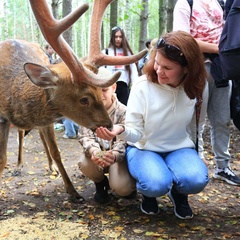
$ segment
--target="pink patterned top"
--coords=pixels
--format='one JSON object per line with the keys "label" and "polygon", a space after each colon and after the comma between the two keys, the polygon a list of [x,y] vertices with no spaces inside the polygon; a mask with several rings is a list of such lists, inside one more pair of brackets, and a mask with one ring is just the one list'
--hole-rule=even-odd
{"label": "pink patterned top", "polygon": [[191,12],[190,7],[187,0],[178,0],[176,4],[174,9],[174,13],[173,30],[181,30],[185,31],[189,33],[196,39],[203,40],[201,41],[218,44],[222,32],[224,20],[223,22],[223,11],[217,0],[193,0],[192,15],[190,19]]}

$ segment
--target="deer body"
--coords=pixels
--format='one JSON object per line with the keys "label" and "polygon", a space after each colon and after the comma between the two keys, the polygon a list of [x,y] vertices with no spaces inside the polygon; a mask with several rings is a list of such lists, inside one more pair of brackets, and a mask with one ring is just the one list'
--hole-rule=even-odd
{"label": "deer body", "polygon": [[6,153],[10,122],[19,128],[29,130],[37,126],[44,145],[48,147],[49,153],[56,163],[58,169],[62,176],[67,192],[74,198],[82,199],[73,186],[63,166],[55,138],[53,123],[63,116],[72,120],[78,124],[93,130],[100,126],[111,128],[112,124],[102,102],[101,88],[108,87],[117,81],[120,76],[121,72],[116,72],[109,78],[97,76],[99,66],[108,65],[125,65],[133,63],[137,61],[147,54],[147,49],[135,55],[123,57],[112,57],[101,53],[100,38],[100,31],[104,12],[106,8],[113,0],[97,0],[93,1],[93,5],[90,24],[90,42],[89,55],[81,58],[81,60],[76,56],[70,47],[63,39],[62,34],[68,28],[88,9],[88,5],[84,4],[64,18],[60,20],[56,20],[52,15],[46,0],[29,0],[34,14],[41,30],[45,38],[64,62],[48,66],[47,57],[41,48],[35,44],[17,40],[8,40],[0,43],[0,50],[1,54],[0,63],[0,181],[1,179],[3,170],[6,164]]}
{"label": "deer body", "polygon": [[[106,111],[101,101],[101,95],[97,88],[88,85],[83,82],[79,85],[74,85],[71,79],[71,75],[68,69],[64,63],[47,66],[51,69],[42,81],[37,82],[38,86],[31,82],[25,72],[23,67],[25,62],[30,62],[45,65],[49,64],[48,59],[41,47],[36,44],[18,40],[8,40],[0,43],[0,51],[8,54],[0,59],[0,154],[0,178],[6,163],[6,151],[10,122],[20,129],[31,129],[37,126],[41,136],[46,142],[52,156],[55,161],[62,176],[68,193],[74,197],[79,197],[68,177],[66,172],[62,164],[60,154],[58,150],[53,127],[53,123],[63,116],[67,117],[79,124],[95,130],[94,129],[102,124],[111,127],[111,122]],[[32,73],[38,76],[40,71],[43,71],[41,67],[33,65],[36,72]],[[54,78],[48,81],[47,78]],[[45,86],[46,82],[48,86]]]}

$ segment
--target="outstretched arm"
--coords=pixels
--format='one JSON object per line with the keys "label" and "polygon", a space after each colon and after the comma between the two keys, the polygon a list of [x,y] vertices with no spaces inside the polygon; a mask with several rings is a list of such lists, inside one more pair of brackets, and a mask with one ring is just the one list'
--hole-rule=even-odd
{"label": "outstretched arm", "polygon": [[118,135],[123,132],[125,131],[125,129],[123,125],[114,125],[112,130],[111,131],[106,128],[102,127],[97,128],[96,133],[98,137],[109,141],[113,139],[116,135]]}

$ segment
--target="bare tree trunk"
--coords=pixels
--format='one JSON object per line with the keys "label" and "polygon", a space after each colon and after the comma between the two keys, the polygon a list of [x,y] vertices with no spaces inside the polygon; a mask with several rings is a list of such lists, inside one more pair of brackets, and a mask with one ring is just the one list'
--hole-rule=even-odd
{"label": "bare tree trunk", "polygon": [[174,4],[174,0],[168,0],[167,13],[167,32],[171,32],[173,28],[173,12]]}
{"label": "bare tree trunk", "polygon": [[[72,13],[72,0],[63,0],[62,5],[62,12],[63,18],[69,14],[71,11]],[[71,48],[72,48],[72,26],[62,34],[64,38]]]}
{"label": "bare tree trunk", "polygon": [[111,30],[113,27],[118,25],[118,0],[113,1],[110,5],[110,33],[111,35]]}
{"label": "bare tree trunk", "polygon": [[165,8],[164,6],[165,0],[159,0],[159,30],[158,35],[160,35],[164,32],[165,26]]}
{"label": "bare tree trunk", "polygon": [[52,0],[51,6],[52,10],[52,13],[55,19],[59,19],[59,10],[58,12],[59,6],[59,0]]}
{"label": "bare tree trunk", "polygon": [[148,0],[142,0],[142,4],[143,8],[141,12],[140,19],[140,29],[139,46],[139,51],[140,51],[145,48],[145,43],[147,39],[147,33],[148,17],[149,13],[148,6]]}
{"label": "bare tree trunk", "polygon": [[[134,34],[134,28],[135,27],[131,26],[130,17],[126,19],[125,19],[124,23],[125,23],[124,31],[125,30],[126,37],[130,43],[130,39],[133,39],[135,37]],[[130,0],[126,0],[126,9],[130,9]],[[125,11],[122,13],[125,14]]]}

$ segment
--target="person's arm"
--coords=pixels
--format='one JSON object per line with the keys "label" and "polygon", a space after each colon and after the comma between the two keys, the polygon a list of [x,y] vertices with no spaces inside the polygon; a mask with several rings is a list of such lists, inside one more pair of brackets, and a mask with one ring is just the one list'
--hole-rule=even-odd
{"label": "person's arm", "polygon": [[101,149],[101,148],[99,143],[98,143],[94,134],[91,130],[81,126],[79,130],[78,138],[81,145],[82,145],[84,152],[87,156],[91,157],[94,151],[95,153],[102,150]]}
{"label": "person's arm", "polygon": [[[175,31],[179,30],[184,31],[188,33],[190,33],[190,24],[191,10],[187,0],[178,0],[176,4],[175,5],[173,13],[173,31]],[[201,40],[195,38],[200,48],[203,53],[218,53],[218,46],[217,44],[205,42]]]}
{"label": "person's arm", "polygon": [[200,48],[203,53],[214,53],[218,54],[219,53],[219,49],[217,44],[205,42],[201,40],[195,39],[197,42]]}
{"label": "person's arm", "polygon": [[190,33],[190,22],[191,10],[187,0],[178,0],[175,5],[173,13],[173,31],[177,31],[179,30],[184,31],[188,33]]}

